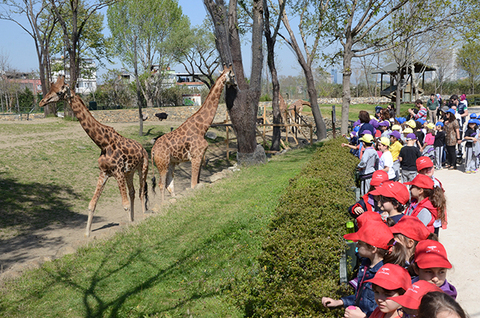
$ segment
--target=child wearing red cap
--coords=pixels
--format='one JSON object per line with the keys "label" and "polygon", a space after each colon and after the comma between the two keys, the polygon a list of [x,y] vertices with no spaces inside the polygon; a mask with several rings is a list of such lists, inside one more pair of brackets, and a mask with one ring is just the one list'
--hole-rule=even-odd
{"label": "child wearing red cap", "polygon": [[402,308],[399,310],[403,313],[402,317],[408,317],[406,316],[414,317],[418,314],[418,310],[423,296],[429,292],[443,292],[437,286],[429,282],[422,280],[412,284],[410,288],[402,295],[386,298],[390,300],[397,302]]}
{"label": "child wearing red cap", "polygon": [[425,225],[432,234],[435,230],[434,222],[438,219],[444,222],[444,215],[446,204],[446,200],[442,190],[437,187],[434,187],[434,183],[432,179],[425,175],[419,174],[410,182],[405,183],[405,185],[411,185],[410,191],[411,195],[411,203],[405,214],[418,217]]}
{"label": "child wearing red cap", "polygon": [[[386,256],[384,260],[385,263],[393,263],[406,268],[410,266],[414,259],[415,250],[418,243],[419,242],[427,239],[438,240],[435,234],[431,233],[421,221],[417,217],[405,215],[399,222],[391,227],[390,228],[395,239],[395,243],[392,247],[391,253]],[[412,269],[411,274],[415,276],[415,274]]]}
{"label": "child wearing red cap", "polygon": [[402,212],[404,211],[404,206],[409,200],[409,192],[407,188],[404,184],[397,182],[387,182],[389,183],[384,183],[371,192],[372,195],[379,196],[379,200],[381,208],[386,215],[381,214],[384,219],[389,218],[396,224],[404,215]]}
{"label": "child wearing red cap", "polygon": [[362,313],[358,307],[350,307],[346,309],[345,317],[358,317],[381,318],[391,318],[400,317],[399,312],[400,305],[389,298],[396,297],[404,294],[411,286],[410,276],[406,270],[400,266],[393,264],[384,264],[379,270],[375,276],[366,282],[371,283],[373,288],[375,301],[378,307],[368,316]]}
{"label": "child wearing red cap", "polygon": [[356,218],[363,213],[367,211],[373,211],[378,212],[381,210],[378,206],[377,202],[374,197],[370,192],[374,190],[376,187],[380,186],[383,182],[388,181],[388,174],[384,171],[378,170],[373,173],[372,178],[370,182],[370,187],[369,192],[362,196],[358,202],[348,208],[349,215]]}
{"label": "child wearing red cap", "polygon": [[357,232],[344,235],[345,239],[357,242],[358,254],[361,258],[361,264],[357,275],[358,283],[354,295],[345,296],[338,300],[327,297],[322,297],[322,304],[327,308],[356,306],[368,316],[373,312],[376,306],[374,299],[374,293],[368,280],[374,277],[379,269],[383,266],[383,259],[387,253],[393,240],[393,236],[390,230],[386,224],[382,222],[378,213],[372,212],[366,212],[357,218],[359,229]]}
{"label": "child wearing red cap", "polygon": [[451,264],[448,260],[446,251],[443,245],[439,242],[431,240],[425,240],[418,243],[416,248],[413,268],[418,276],[412,280],[412,284],[420,280],[424,280],[434,284],[451,297],[456,298],[457,294],[456,288],[454,286],[447,282],[446,277],[447,269],[453,268]]}

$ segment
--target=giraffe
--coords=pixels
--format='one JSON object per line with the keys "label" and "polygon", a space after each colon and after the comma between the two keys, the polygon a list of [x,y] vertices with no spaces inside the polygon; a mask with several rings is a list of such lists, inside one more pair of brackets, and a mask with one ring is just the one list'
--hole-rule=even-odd
{"label": "giraffe", "polygon": [[[88,206],[88,217],[85,235],[88,238],[90,235],[94,212],[99,198],[109,177],[114,177],[117,181],[122,198],[122,204],[129,217],[129,221],[133,223],[134,217],[134,202],[135,192],[133,181],[135,171],[139,173],[140,187],[140,197],[142,204],[143,213],[146,213],[147,189],[146,183],[148,171],[148,154],[139,142],[124,137],[117,133],[112,127],[104,125],[98,122],[88,110],[82,99],[73,92],[70,91],[69,85],[64,82],[65,78],[62,76],[57,79],[56,83],[51,83],[51,88],[47,95],[40,102],[39,107],[62,100],[67,100],[85,132],[101,150],[101,152],[98,162],[100,173],[94,194]],[[130,200],[130,206],[127,194],[127,187]]]}
{"label": "giraffe", "polygon": [[162,203],[164,201],[165,189],[166,187],[173,197],[175,196],[174,187],[174,173],[175,165],[181,162],[191,161],[191,187],[194,188],[199,181],[201,164],[208,144],[204,137],[215,116],[221,94],[225,84],[230,85],[235,85],[235,81],[232,64],[228,67],[224,66],[223,71],[210,91],[206,99],[201,108],[176,129],[158,138],[155,143],[151,152],[152,158],[152,162],[156,165],[160,175],[159,186],[161,190]]}

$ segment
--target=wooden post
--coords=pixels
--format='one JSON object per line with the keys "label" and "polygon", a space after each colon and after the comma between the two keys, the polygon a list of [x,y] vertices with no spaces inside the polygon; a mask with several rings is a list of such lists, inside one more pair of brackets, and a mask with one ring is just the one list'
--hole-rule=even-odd
{"label": "wooden post", "polygon": [[336,116],[335,105],[332,105],[332,132],[333,138],[336,138],[336,126],[335,128]]}
{"label": "wooden post", "polygon": [[226,126],[226,141],[225,139],[226,145],[226,153],[227,161],[229,161],[229,128],[230,127]]}
{"label": "wooden post", "polygon": [[310,127],[310,144],[313,145],[313,128],[311,124]]}

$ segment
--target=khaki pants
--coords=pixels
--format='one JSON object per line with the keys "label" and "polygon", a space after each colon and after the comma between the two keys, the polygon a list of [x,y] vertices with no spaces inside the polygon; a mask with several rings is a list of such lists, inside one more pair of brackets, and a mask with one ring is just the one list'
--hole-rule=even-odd
{"label": "khaki pants", "polygon": [[436,110],[432,110],[428,109],[428,113],[430,118],[430,121],[435,124],[436,124],[436,116],[437,110],[435,109]]}

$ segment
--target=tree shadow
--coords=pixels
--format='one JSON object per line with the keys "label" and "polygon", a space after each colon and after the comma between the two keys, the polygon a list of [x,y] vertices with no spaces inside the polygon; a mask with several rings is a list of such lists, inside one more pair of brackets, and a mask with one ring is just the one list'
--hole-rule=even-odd
{"label": "tree shadow", "polygon": [[0,228],[1,241],[0,248],[0,255],[14,251],[16,256],[11,256],[7,259],[0,258],[2,268],[6,268],[15,263],[23,261],[31,257],[27,251],[36,248],[51,248],[62,243],[62,238],[47,238],[45,235],[48,230],[58,227],[69,227],[74,228],[85,225],[86,216],[74,212],[72,202],[82,197],[70,187],[39,183],[35,182],[29,183],[20,183],[14,178],[8,177],[0,173]]}

